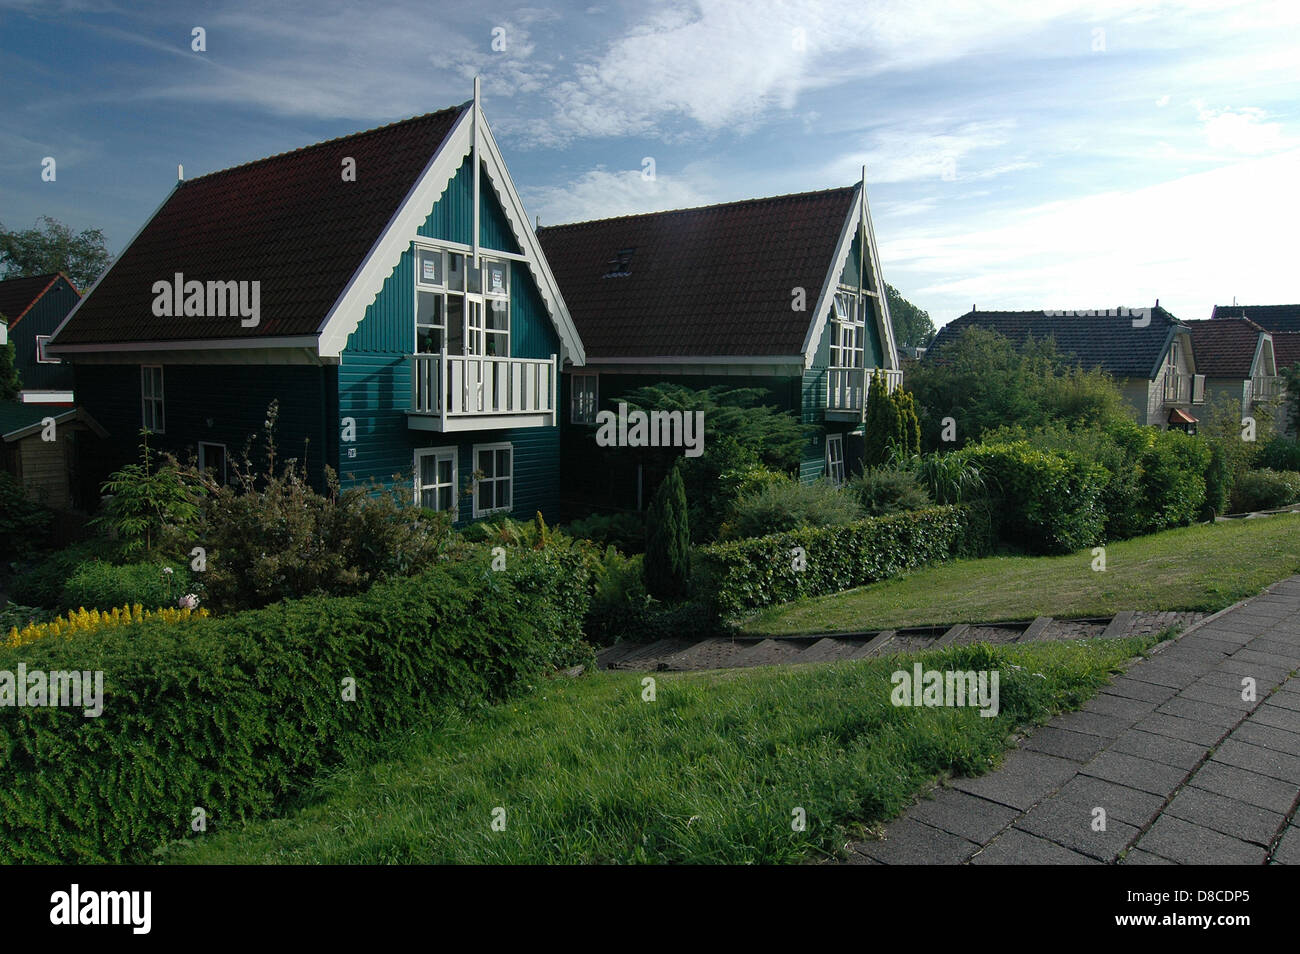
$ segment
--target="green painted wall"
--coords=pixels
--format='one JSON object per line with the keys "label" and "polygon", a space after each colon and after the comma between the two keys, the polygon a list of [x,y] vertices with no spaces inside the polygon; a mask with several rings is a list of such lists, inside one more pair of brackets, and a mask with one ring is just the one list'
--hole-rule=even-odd
{"label": "green painted wall", "polygon": [[51,336],[80,298],[70,283],[61,276],[31,307],[17,323],[13,323],[16,316],[10,316],[9,338],[15,345],[15,366],[19,372],[22,389],[37,390],[71,389],[73,385],[73,370],[70,364],[39,363],[36,359],[36,336]]}

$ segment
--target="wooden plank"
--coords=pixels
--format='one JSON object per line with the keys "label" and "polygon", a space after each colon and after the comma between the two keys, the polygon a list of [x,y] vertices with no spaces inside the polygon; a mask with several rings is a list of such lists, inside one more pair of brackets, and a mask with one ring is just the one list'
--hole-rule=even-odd
{"label": "wooden plank", "polygon": [[1131,628],[1135,615],[1135,611],[1121,611],[1114,616],[1103,632],[1101,638],[1117,638],[1123,636]]}
{"label": "wooden plank", "polygon": [[934,644],[935,648],[951,645],[955,640],[969,630],[970,627],[966,624],[957,624],[948,629]]}
{"label": "wooden plank", "polygon": [[1040,639],[1043,633],[1053,621],[1052,617],[1044,616],[1037,616],[1029,625],[1014,641],[1017,642],[1023,642]]}
{"label": "wooden plank", "polygon": [[868,657],[876,654],[884,647],[891,642],[898,632],[892,629],[880,632],[867,643],[851,654],[850,658],[859,659]]}

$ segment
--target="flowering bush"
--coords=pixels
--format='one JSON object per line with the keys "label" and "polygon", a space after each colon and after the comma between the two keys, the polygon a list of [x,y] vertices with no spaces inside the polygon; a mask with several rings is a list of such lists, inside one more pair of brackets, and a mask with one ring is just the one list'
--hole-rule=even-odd
{"label": "flowering bush", "polygon": [[195,610],[191,607],[144,610],[141,604],[137,603],[132,606],[125,606],[107,611],[80,609],[45,623],[30,623],[21,629],[12,625],[5,644],[11,647],[24,646],[49,636],[68,636],[74,633],[89,632],[157,619],[170,624],[208,617],[210,613],[205,609]]}

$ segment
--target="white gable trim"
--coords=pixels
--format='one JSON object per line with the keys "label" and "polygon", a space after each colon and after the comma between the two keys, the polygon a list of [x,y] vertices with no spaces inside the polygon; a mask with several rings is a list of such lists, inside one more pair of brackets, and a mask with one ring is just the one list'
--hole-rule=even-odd
{"label": "white gable trim", "polygon": [[864,236],[864,260],[868,258],[873,282],[863,285],[864,290],[874,293],[880,304],[876,318],[877,330],[884,349],[884,362],[887,369],[900,368],[888,308],[887,297],[881,275],[873,228],[867,203],[864,182],[858,184],[854,200],[846,217],[830,268],[826,275],[815,306],[813,317],[802,348],[805,368],[811,368],[829,315],[831,297],[846,264],[856,234],[861,230]]}
{"label": "white gable trim", "polygon": [[[419,237],[418,231],[466,158],[473,154],[477,137],[478,153],[505,212],[561,340],[563,356],[577,365],[585,364],[585,352],[567,310],[488,127],[474,102],[463,112],[337,300],[318,329],[320,355],[324,358],[338,358],[402,256]],[[474,199],[477,222],[478,195]],[[472,240],[477,247],[477,228]]]}
{"label": "white gable trim", "polygon": [[[1276,361],[1271,334],[1267,332],[1263,332],[1258,335],[1257,347],[1249,371],[1250,377],[1276,376]],[[1268,346],[1268,351],[1273,360],[1273,371],[1268,371],[1260,366],[1266,342]]]}

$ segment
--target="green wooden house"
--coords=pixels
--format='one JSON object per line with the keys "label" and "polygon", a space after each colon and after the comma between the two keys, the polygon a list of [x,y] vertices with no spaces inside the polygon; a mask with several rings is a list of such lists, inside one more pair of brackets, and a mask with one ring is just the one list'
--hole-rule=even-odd
{"label": "green wooden house", "polygon": [[598,412],[616,409],[621,397],[640,386],[669,381],[700,389],[718,385],[766,390],[768,403],[798,414],[808,433],[799,469],[800,479],[842,481],[860,463],[867,391],[873,370],[881,368],[890,389],[901,384],[902,372],[893,337],[864,182],[845,188],[541,228],[537,233],[586,348],[586,363],[564,373],[564,486],[570,511],[600,506],[642,509],[660,477],[646,472],[639,454],[601,454],[596,442]]}
{"label": "green wooden house", "polygon": [[7,337],[14,345],[14,365],[20,376],[21,389],[20,400],[24,403],[71,405],[73,398],[73,369],[46,351],[52,335],[79,300],[79,292],[65,274],[54,273],[0,281],[0,318],[7,326]]}
{"label": "green wooden house", "polygon": [[301,459],[318,485],[331,466],[344,484],[406,482],[423,505],[453,512],[462,522],[497,512],[524,518],[555,512],[559,497],[559,379],[562,366],[584,364],[583,348],[479,104],[476,97],[463,105],[180,182],[58,330],[49,349],[74,365],[78,401],[109,434],[99,459],[82,468],[96,480],[135,455],[142,426],[155,434],[154,442],[223,475],[262,424],[271,401],[278,401],[278,453]]}

